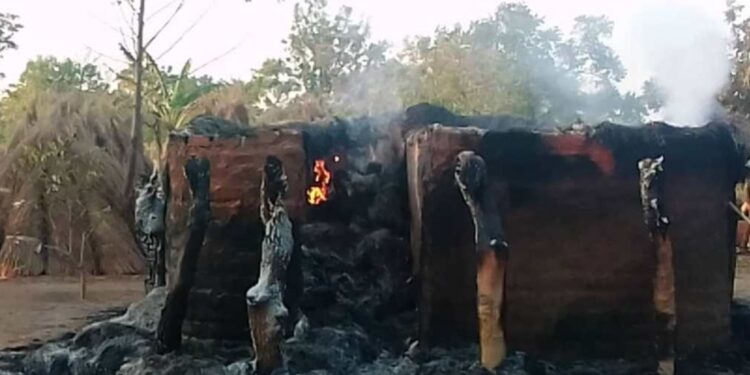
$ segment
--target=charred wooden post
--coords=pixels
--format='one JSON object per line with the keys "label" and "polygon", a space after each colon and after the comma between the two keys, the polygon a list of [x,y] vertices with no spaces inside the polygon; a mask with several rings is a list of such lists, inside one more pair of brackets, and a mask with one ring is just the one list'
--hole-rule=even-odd
{"label": "charred wooden post", "polygon": [[457,155],[455,174],[455,180],[470,211],[474,224],[477,261],[477,309],[479,321],[481,360],[482,366],[490,370],[500,365],[506,355],[506,347],[501,320],[508,252],[508,248],[496,203],[488,187],[486,166],[484,160],[471,151],[463,151]]}
{"label": "charred wooden post", "polygon": [[284,336],[284,327],[288,312],[283,302],[287,285],[286,274],[293,251],[294,241],[292,224],[283,201],[287,188],[287,178],[280,160],[272,155],[266,159],[261,186],[261,197],[260,216],[265,228],[262,249],[259,278],[257,283],[247,291],[246,297],[249,322],[255,356],[255,370],[260,375],[267,375],[284,365],[280,345]]}
{"label": "charred wooden post", "polygon": [[149,274],[145,282],[146,292],[155,287],[166,286],[165,243],[166,193],[158,171],[154,169],[154,172],[146,184],[138,190],[135,205],[135,213],[137,242],[141,251],[148,262]]}
{"label": "charred wooden post", "polygon": [[663,157],[653,158],[645,158],[638,162],[638,167],[640,171],[640,182],[641,200],[645,223],[647,227],[656,251],[656,270],[653,287],[653,301],[657,316],[657,354],[659,358],[659,374],[674,374],[676,313],[674,265],[672,244],[668,232],[669,221],[662,203],[662,193],[661,174],[663,170]]}
{"label": "charred wooden post", "polygon": [[186,315],[189,293],[194,283],[198,259],[202,248],[211,213],[209,196],[210,188],[210,165],[208,159],[203,158],[199,159],[192,158],[185,164],[185,173],[191,190],[193,202],[190,214],[190,233],[182,256],[179,262],[179,270],[175,285],[171,288],[162,311],[156,334],[156,349],[159,354],[167,353],[180,348],[182,339],[182,325]]}

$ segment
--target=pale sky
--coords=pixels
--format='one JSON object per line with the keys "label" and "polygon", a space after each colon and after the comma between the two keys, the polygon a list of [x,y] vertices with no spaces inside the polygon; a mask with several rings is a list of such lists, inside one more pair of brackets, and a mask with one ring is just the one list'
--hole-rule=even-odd
{"label": "pale sky", "polygon": [[[166,49],[181,33],[204,14],[195,28],[170,52],[160,60],[160,64],[180,66],[189,57],[195,68],[237,46],[235,51],[197,72],[223,79],[248,79],[265,58],[282,56],[284,47],[281,41],[288,34],[294,1],[257,0],[247,3],[243,0],[187,0],[184,9],[150,50],[156,56]],[[20,49],[7,52],[0,69],[8,75],[0,84],[2,88],[17,80],[27,61],[39,55],[54,55],[121,68],[123,63],[116,44],[122,39],[116,29],[125,24],[123,17],[113,4],[114,0],[0,0],[0,11],[18,14],[25,27],[16,39]],[[502,2],[498,0],[329,0],[332,12],[342,5],[353,6],[356,15],[370,21],[374,38],[387,40],[399,48],[406,36],[429,35],[438,25],[465,24],[472,20],[488,16]],[[675,6],[693,7],[710,19],[721,22],[725,0],[526,0],[527,4],[550,24],[558,26],[564,31],[569,30],[575,16],[583,14],[606,15],[616,24],[611,44],[619,54],[629,72],[625,88],[636,88],[650,75],[643,63],[644,58],[633,37],[633,18],[656,1],[669,1]],[[170,14],[166,11],[154,16],[147,28],[147,34],[152,34]],[[151,13],[174,0],[146,0]],[[740,1],[750,4],[750,0]]]}

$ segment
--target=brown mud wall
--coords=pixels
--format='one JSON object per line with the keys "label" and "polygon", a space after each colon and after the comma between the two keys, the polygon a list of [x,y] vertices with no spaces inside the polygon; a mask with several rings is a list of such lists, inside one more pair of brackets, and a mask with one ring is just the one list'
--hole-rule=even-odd
{"label": "brown mud wall", "polygon": [[[406,151],[409,199],[411,212],[411,242],[413,273],[419,275],[422,284],[420,299],[420,325],[423,329],[421,339],[423,343],[461,341],[474,339],[478,327],[475,304],[475,264],[467,261],[465,250],[473,247],[473,229],[468,210],[453,182],[453,167],[456,154],[462,150],[476,149],[483,132],[476,129],[465,130],[430,126],[410,133],[406,142]],[[460,290],[459,294],[443,293],[451,290]],[[432,232],[431,228],[441,228]]]}
{"label": "brown mud wall", "polygon": [[170,188],[167,223],[168,268],[170,282],[175,280],[178,262],[188,236],[187,222],[192,199],[183,169],[187,159],[194,156],[208,158],[211,166],[211,220],[197,268],[196,283],[191,293],[184,333],[192,336],[237,339],[249,339],[246,315],[245,292],[257,281],[263,231],[259,216],[259,197],[262,169],[267,155],[275,155],[282,161],[288,178],[289,192],[285,203],[293,221],[299,221],[302,217],[306,184],[306,164],[302,133],[296,131],[261,129],[246,137],[215,138],[204,136],[171,136],[167,149],[168,176]]}
{"label": "brown mud wall", "polygon": [[655,257],[641,213],[637,160],[664,155],[664,196],[675,255],[677,298],[677,345],[679,353],[712,350],[728,342],[732,275],[730,268],[735,237],[735,220],[727,208],[742,164],[735,143],[726,129],[715,125],[700,129],[679,129],[660,124],[639,128],[628,128],[605,124],[589,135],[569,134],[544,135],[530,132],[490,131],[481,136],[476,130],[436,128],[411,133],[407,146],[412,217],[412,249],[420,264],[421,286],[421,338],[430,345],[447,345],[476,340],[475,264],[471,222],[452,180],[453,159],[460,149],[472,149],[484,156],[503,217],[510,249],[506,302],[503,319],[509,348],[555,357],[642,357],[653,353],[654,313],[651,300]]}

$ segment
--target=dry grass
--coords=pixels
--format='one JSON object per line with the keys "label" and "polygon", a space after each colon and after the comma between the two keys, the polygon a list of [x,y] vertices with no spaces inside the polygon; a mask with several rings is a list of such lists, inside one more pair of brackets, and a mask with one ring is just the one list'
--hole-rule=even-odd
{"label": "dry grass", "polygon": [[41,262],[47,274],[71,274],[76,272],[80,251],[87,251],[86,269],[91,273],[117,274],[141,272],[145,266],[133,239],[130,222],[132,215],[123,195],[128,147],[126,108],[118,107],[110,95],[98,94],[70,93],[61,95],[49,95],[38,103],[18,127],[0,167],[0,185],[6,193],[0,198],[0,232],[2,240],[9,235],[37,238],[44,245],[42,255],[35,257],[5,241],[0,249],[0,265],[22,274],[41,269],[29,262]]}

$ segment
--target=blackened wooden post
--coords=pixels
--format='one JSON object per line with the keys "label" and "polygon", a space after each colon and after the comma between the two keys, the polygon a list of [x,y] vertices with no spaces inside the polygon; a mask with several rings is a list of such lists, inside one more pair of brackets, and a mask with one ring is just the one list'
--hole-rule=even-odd
{"label": "blackened wooden post", "polygon": [[668,232],[668,227],[670,223],[663,206],[661,173],[663,172],[663,156],[654,159],[648,158],[639,161],[641,201],[645,223],[648,228],[656,253],[656,269],[653,286],[653,299],[657,321],[657,354],[659,358],[659,374],[675,374],[675,340],[676,318],[675,285],[673,254],[672,244]]}
{"label": "blackened wooden post", "polygon": [[456,162],[455,180],[471,213],[475,230],[475,245],[477,260],[477,309],[479,321],[481,361],[483,367],[492,370],[499,366],[505,357],[507,352],[501,319],[508,255],[508,247],[502,226],[499,212],[489,188],[485,163],[483,159],[471,151],[464,151],[458,154]]}
{"label": "blackened wooden post", "polygon": [[167,198],[165,193],[168,189],[159,172],[155,170],[143,188],[137,189],[138,193],[135,203],[135,227],[139,248],[147,260],[149,271],[148,277],[145,283],[147,293],[154,287],[161,287],[166,285],[165,251],[165,224],[167,204]]}
{"label": "blackened wooden post", "polygon": [[175,284],[168,293],[161,315],[156,334],[156,351],[161,354],[171,352],[180,348],[182,340],[182,326],[187,310],[189,293],[194,283],[197,265],[210,217],[210,165],[208,160],[204,158],[198,159],[192,158],[186,162],[185,172],[192,194],[193,203],[190,214],[190,231],[184,252],[179,262],[179,266]]}
{"label": "blackened wooden post", "polygon": [[258,282],[247,291],[246,297],[249,323],[255,355],[255,368],[258,375],[267,375],[284,365],[280,344],[284,337],[284,327],[289,314],[283,302],[287,284],[287,270],[294,248],[293,227],[283,202],[287,189],[287,178],[280,160],[273,156],[268,156],[266,162],[261,184],[260,215],[265,228]]}

